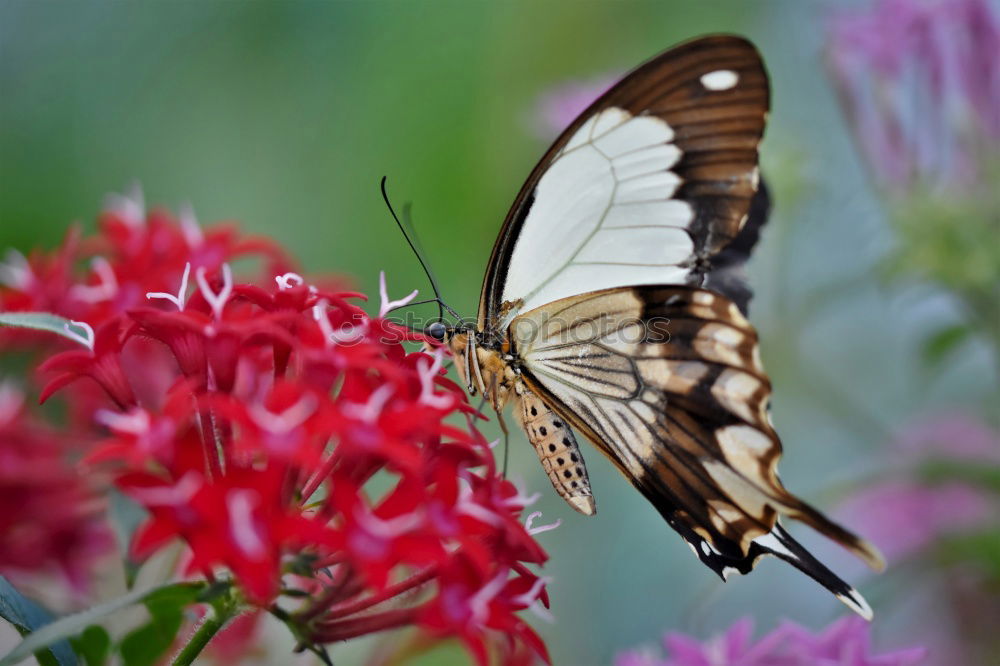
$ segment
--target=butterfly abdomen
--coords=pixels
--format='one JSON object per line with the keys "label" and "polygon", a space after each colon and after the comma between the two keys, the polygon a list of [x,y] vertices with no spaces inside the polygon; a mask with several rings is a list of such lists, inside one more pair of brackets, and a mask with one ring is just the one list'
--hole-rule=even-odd
{"label": "butterfly abdomen", "polygon": [[542,465],[555,489],[574,509],[586,515],[592,515],[597,511],[583,457],[572,431],[563,420],[523,384],[519,383],[515,390],[520,400],[514,413],[536,451]]}

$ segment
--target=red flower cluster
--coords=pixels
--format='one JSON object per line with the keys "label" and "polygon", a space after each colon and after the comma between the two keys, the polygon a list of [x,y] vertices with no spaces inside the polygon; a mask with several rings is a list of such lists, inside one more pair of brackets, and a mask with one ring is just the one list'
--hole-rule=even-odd
{"label": "red flower cluster", "polygon": [[111,543],[110,534],[100,519],[102,509],[98,495],[67,462],[67,445],[59,433],[30,417],[24,410],[24,396],[11,382],[0,382],[0,573],[18,576],[28,573],[44,573],[53,567],[64,573],[75,589],[83,589],[87,578],[87,564],[95,557],[107,552]]}
{"label": "red flower cluster", "polygon": [[[279,611],[305,641],[320,644],[403,625],[417,625],[433,636],[458,636],[484,665],[491,650],[509,662],[528,645],[547,660],[544,644],[516,613],[546,600],[545,581],[526,567],[547,559],[519,514],[529,501],[498,474],[488,445],[471,423],[478,416],[457,386],[442,376],[442,351],[408,353],[403,343],[428,341],[383,318],[390,306],[383,283],[381,313],[373,319],[350,301],[360,296],[329,285],[310,285],[293,271],[283,252],[267,241],[243,238],[231,228],[200,229],[189,212],[176,220],[161,210],[146,215],[140,196],[117,197],[102,217],[100,237],[84,240],[74,231],[54,254],[10,255],[0,270],[0,310],[48,311],[74,320],[67,329],[84,347],[58,353],[41,365],[48,381],[41,399],[66,393],[76,425],[99,423],[102,435],[82,452],[91,468],[110,470],[116,486],[148,510],[150,516],[133,541],[134,556],[145,557],[179,536],[191,550],[186,572],[215,580],[229,572],[252,604]],[[264,256],[268,287],[235,282],[228,262],[247,253]],[[274,605],[281,595],[303,596],[307,599],[291,614]],[[82,257],[91,259],[88,279],[76,284],[74,266]]]}

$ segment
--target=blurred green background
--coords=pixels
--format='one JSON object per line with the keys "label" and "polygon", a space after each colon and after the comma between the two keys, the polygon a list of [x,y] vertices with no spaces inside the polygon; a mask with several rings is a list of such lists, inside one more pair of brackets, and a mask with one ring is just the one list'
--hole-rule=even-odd
{"label": "blurred green background", "polygon": [[[950,297],[926,287],[884,289],[878,270],[893,236],[839,111],[822,59],[824,17],[841,3],[796,0],[652,2],[286,2],[230,1],[98,2],[4,0],[0,5],[0,248],[53,247],[73,219],[91,227],[104,194],[139,179],[150,204],[192,203],[202,223],[235,218],[248,230],[272,235],[298,255],[307,273],[343,273],[374,296],[379,268],[387,271],[391,295],[426,287],[417,263],[387,215],[376,186],[385,174],[397,206],[412,200],[415,223],[450,304],[473,316],[486,259],[507,207],[545,146],[533,126],[539,96],[559,84],[621,73],[672,44],[705,33],[731,30],[758,43],[772,75],[773,111],[761,156],[777,205],[750,270],[757,294],[751,313],[775,387],[775,421],[787,448],[781,471],[790,489],[829,509],[854,482],[871,474],[890,433],[929,406],[963,405],[982,412],[997,397],[986,347],[967,345],[941,373],[930,376],[914,360],[925,332],[960,315]],[[818,627],[843,611],[837,601],[796,571],[774,560],[724,586],[596,452],[588,456],[600,513],[590,520],[570,512],[552,492],[523,436],[512,440],[512,475],[545,495],[537,507],[564,525],[540,538],[551,554],[553,626],[532,619],[549,643],[556,664],[607,664],[619,649],[654,640],[667,627],[708,635],[748,614],[767,630],[782,616]],[[861,587],[877,610],[876,635],[891,640],[911,627],[907,600],[924,593],[903,576],[870,578],[833,547],[795,532]],[[429,657],[427,663],[465,663],[458,652]],[[350,647],[334,649],[333,656],[353,664]]]}

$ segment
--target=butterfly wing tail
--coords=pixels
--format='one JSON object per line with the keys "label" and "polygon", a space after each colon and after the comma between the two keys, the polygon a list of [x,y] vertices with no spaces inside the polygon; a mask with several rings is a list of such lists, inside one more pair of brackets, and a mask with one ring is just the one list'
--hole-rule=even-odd
{"label": "butterfly wing tail", "polygon": [[808,525],[825,536],[837,542],[861,559],[874,571],[879,572],[885,570],[885,560],[878,548],[868,541],[854,534],[838,524],[832,521],[820,512],[804,502],[795,497],[795,502],[789,507],[782,507],[784,513]]}
{"label": "butterfly wing tail", "polygon": [[855,589],[836,575],[803,547],[779,524],[775,524],[771,532],[754,540],[754,544],[764,553],[776,556],[791,564],[815,580],[826,588],[848,607],[865,619],[870,621],[873,616],[873,611],[862,595]]}

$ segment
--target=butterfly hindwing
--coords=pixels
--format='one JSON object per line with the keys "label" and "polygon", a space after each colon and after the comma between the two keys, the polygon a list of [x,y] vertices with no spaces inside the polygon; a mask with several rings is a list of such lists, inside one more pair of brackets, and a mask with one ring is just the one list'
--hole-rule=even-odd
{"label": "butterfly hindwing", "polygon": [[551,303],[517,317],[510,327],[512,348],[521,360],[525,381],[602,450],[688,541],[702,560],[723,577],[732,571],[748,572],[762,554],[775,554],[795,564],[852,604],[850,588],[797,545],[777,523],[781,514],[801,519],[879,568],[880,556],[870,545],[834,523],[785,489],[776,472],[782,446],[769,420],[770,384],[760,363],[756,332],[733,302],[719,293],[682,286],[623,288],[585,294]]}
{"label": "butterfly hindwing", "polygon": [[560,136],[529,177],[509,213],[491,257],[483,289],[480,312],[480,328],[499,330],[518,313],[578,293],[624,286],[666,284],[702,284],[712,267],[712,259],[736,237],[747,222],[751,199],[759,187],[757,149],[764,127],[769,101],[767,77],[757,50],[741,37],[719,35],[684,43],[644,64],[603,95]]}

